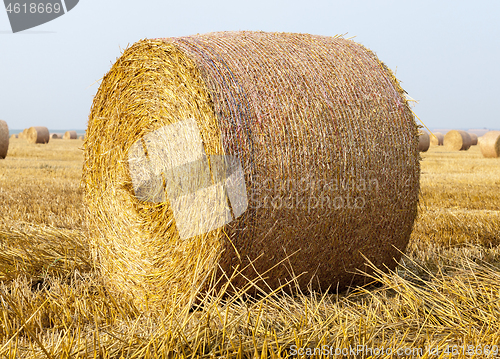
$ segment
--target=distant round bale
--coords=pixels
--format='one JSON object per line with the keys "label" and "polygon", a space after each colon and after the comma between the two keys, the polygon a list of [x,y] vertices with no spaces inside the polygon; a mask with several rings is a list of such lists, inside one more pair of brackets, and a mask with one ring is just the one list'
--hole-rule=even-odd
{"label": "distant round bale", "polygon": [[24,129],[20,134],[19,132],[18,138],[21,139],[27,139],[27,133],[29,128]]}
{"label": "distant round bale", "polygon": [[6,122],[2,120],[0,120],[0,159],[4,159],[7,156],[9,144],[9,131],[8,126]]}
{"label": "distant round bale", "polygon": [[79,136],[79,140],[84,140],[84,136]]}
{"label": "distant round bale", "polygon": [[77,135],[76,131],[66,131],[63,137],[63,139],[67,140],[72,139],[77,139]]}
{"label": "distant round bale", "polygon": [[428,133],[426,132],[421,132],[420,136],[419,134],[419,139],[418,150],[421,152],[425,152],[429,149],[430,143],[430,137]]}
{"label": "distant round bale", "polygon": [[444,135],[442,133],[438,132],[435,132],[430,135],[430,144],[434,146],[442,146],[443,144]]}
{"label": "distant round bale", "polygon": [[471,146],[479,145],[478,144],[478,136],[474,133],[470,133],[470,132],[468,133],[471,139]]}
{"label": "distant round bale", "polygon": [[402,89],[391,71],[369,50],[356,42],[338,37],[242,31],[214,33],[177,38],[142,40],[127,49],[104,77],[92,105],[84,147],[85,160],[83,178],[89,237],[98,266],[113,289],[133,294],[137,301],[150,303],[202,290],[213,277],[239,291],[249,287],[249,280],[263,291],[276,290],[289,281],[302,290],[336,290],[367,282],[367,277],[355,274],[357,269],[370,273],[367,260],[382,270],[395,267],[408,243],[417,211],[420,170],[417,126]]}
{"label": "distant round bale", "polygon": [[50,138],[53,139],[60,139],[63,137],[61,136],[63,135],[54,133],[52,134],[51,134]]}
{"label": "distant round bale", "polygon": [[16,134],[12,134],[10,137],[10,139],[17,139],[18,137],[18,135]]}
{"label": "distant round bale", "polygon": [[490,131],[481,137],[480,146],[481,151],[484,157],[489,158],[496,158],[500,157],[500,131]]}
{"label": "distant round bale", "polygon": [[36,126],[34,127],[30,127],[27,132],[26,137],[29,143],[44,144],[48,143],[50,139],[50,135],[49,131],[46,127],[40,126]]}
{"label": "distant round bale", "polygon": [[469,135],[466,131],[460,130],[450,130],[444,137],[444,145],[447,150],[453,151],[468,150],[471,145],[471,139]]}

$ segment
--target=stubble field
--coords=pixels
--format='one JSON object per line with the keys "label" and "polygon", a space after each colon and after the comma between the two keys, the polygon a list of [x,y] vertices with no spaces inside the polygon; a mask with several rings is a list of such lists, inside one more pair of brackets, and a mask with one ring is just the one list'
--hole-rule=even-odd
{"label": "stubble field", "polygon": [[500,174],[500,159],[484,159],[476,145],[466,152],[448,152],[442,147],[433,147],[422,155],[421,191],[419,213],[408,249],[395,272],[377,274],[370,286],[336,294],[273,293],[263,298],[244,298],[237,294],[228,298],[208,297],[197,308],[140,308],[113,293],[94,268],[85,238],[85,219],[80,182],[83,162],[82,141],[51,140],[47,145],[29,144],[23,140],[11,140],[8,157],[0,162],[0,324],[0,356],[8,358],[25,357],[101,357],[105,358],[184,357],[281,357],[312,354],[327,356],[336,353],[343,357],[451,357],[494,357],[494,345],[500,345]]}

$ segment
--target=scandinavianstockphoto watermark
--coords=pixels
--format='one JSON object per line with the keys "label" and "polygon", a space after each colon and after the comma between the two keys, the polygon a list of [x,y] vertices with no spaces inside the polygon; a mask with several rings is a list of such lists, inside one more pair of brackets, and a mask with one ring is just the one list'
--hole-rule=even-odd
{"label": "scandinavianstockphoto watermark", "polygon": [[324,345],[320,347],[300,347],[296,345],[292,345],[289,350],[289,354],[293,357],[317,357],[321,356],[326,357],[368,357],[389,356],[412,357],[419,358],[425,355],[429,357],[442,357],[467,356],[475,357],[483,355],[489,357],[499,355],[499,345],[447,345],[443,347],[432,346],[424,348],[418,347],[394,347],[376,346],[360,345],[344,347],[337,347],[330,345]]}
{"label": "scandinavianstockphoto watermark", "polygon": [[4,0],[5,9],[7,13],[11,27],[13,33],[20,32],[43,24],[53,20],[65,14],[74,8],[78,4],[79,0],[31,0],[26,1],[12,0]]}
{"label": "scandinavianstockphoto watermark", "polygon": [[328,181],[321,179],[310,179],[304,178],[300,180],[275,180],[268,178],[261,181],[257,178],[252,181],[253,185],[249,190],[249,207],[256,209],[262,208],[269,209],[289,209],[296,208],[309,211],[316,209],[323,209],[338,210],[342,209],[359,210],[365,208],[367,204],[367,199],[371,193],[379,191],[379,180],[371,174],[354,176],[353,171],[347,176],[340,178],[332,179]]}

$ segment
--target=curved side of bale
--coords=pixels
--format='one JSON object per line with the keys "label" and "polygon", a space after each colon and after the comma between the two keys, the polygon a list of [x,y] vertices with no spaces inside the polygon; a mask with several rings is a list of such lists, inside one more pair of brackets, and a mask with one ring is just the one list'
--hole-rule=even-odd
{"label": "curved side of bale", "polygon": [[428,133],[427,132],[423,132],[419,135],[419,139],[418,150],[421,152],[425,152],[429,149],[430,143],[430,137]]}
{"label": "curved side of bale", "polygon": [[63,139],[67,140],[70,139],[77,139],[77,135],[76,131],[66,131],[63,137]]}
{"label": "curved side of bale", "polygon": [[30,127],[27,132],[26,137],[29,143],[44,144],[48,143],[50,139],[50,135],[49,131],[46,127],[40,126],[36,126],[34,127]]}
{"label": "curved side of bale", "polygon": [[[89,235],[102,271],[114,287],[151,302],[178,295],[200,291],[214,274],[222,283],[238,269],[243,272],[232,279],[234,288],[244,288],[251,279],[265,291],[278,288],[298,274],[297,283],[301,289],[334,289],[365,282],[366,278],[352,275],[357,269],[366,270],[364,255],[377,266],[394,268],[408,242],[417,210],[419,179],[418,129],[399,84],[390,70],[369,50],[351,40],[301,34],[250,32],[229,32],[156,40],[143,40],[127,49],[104,78],[94,99],[84,145],[85,162],[83,171]],[[166,179],[167,191],[162,189],[153,196],[140,194],[151,183],[158,180],[158,158],[155,151],[168,153],[169,160],[182,164],[169,171],[188,171],[196,154],[213,175],[205,178],[205,170],[198,170],[200,189],[175,197]],[[209,207],[191,194],[209,189],[230,188],[229,178],[241,176],[243,191],[239,198],[223,197],[222,204],[230,217],[220,226],[206,226],[220,207]],[[177,152],[167,140],[157,149],[151,140],[171,131],[190,134],[192,140],[176,139]],[[218,157],[238,161],[233,172],[219,173]],[[145,178],[144,187],[136,187],[137,173]],[[267,285],[261,283],[255,271],[264,275]],[[198,177],[179,176],[186,183]]]}
{"label": "curved side of bale", "polygon": [[6,122],[2,120],[0,120],[0,159],[4,159],[7,156],[9,144],[9,131],[8,126]]}
{"label": "curved side of bale", "polygon": [[460,130],[450,130],[444,137],[444,146],[449,150],[453,151],[468,150],[471,145],[471,139],[469,135],[466,131]]}
{"label": "curved side of bale", "polygon": [[478,136],[474,133],[468,133],[470,137],[471,141],[471,146],[479,145],[478,144]]}
{"label": "curved side of bale", "polygon": [[442,133],[438,132],[435,132],[430,135],[430,144],[434,146],[442,146],[443,144],[444,136]]}
{"label": "curved side of bale", "polygon": [[500,157],[500,131],[490,131],[481,137],[480,146],[481,151],[484,157],[489,158],[496,158]]}

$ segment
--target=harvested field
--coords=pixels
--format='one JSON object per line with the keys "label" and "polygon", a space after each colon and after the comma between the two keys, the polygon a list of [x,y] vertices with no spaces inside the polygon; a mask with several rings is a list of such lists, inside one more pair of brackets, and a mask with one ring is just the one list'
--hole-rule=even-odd
{"label": "harvested field", "polygon": [[[138,308],[112,290],[92,267],[90,249],[86,244],[81,182],[83,159],[80,141],[56,141],[43,145],[30,144],[22,140],[12,140],[9,149],[9,156],[0,162],[0,224],[0,352],[3,357],[54,358],[73,356],[83,358],[106,357],[175,357],[283,357],[299,348],[320,348],[325,344],[341,349],[369,343],[369,347],[408,348],[425,351],[436,347],[441,353],[451,346],[473,345],[482,348],[498,344],[500,273],[500,189],[500,161],[496,158],[484,158],[476,145],[468,151],[447,151],[443,146],[432,147],[422,155],[421,196],[419,211],[408,250],[395,270],[387,274],[375,273],[372,285],[335,294],[270,293],[259,298],[245,298],[240,296],[201,298],[197,306],[179,311],[176,317],[169,315],[171,308],[156,309]],[[460,354],[452,358],[470,358],[470,355]]]}

